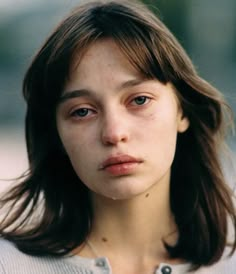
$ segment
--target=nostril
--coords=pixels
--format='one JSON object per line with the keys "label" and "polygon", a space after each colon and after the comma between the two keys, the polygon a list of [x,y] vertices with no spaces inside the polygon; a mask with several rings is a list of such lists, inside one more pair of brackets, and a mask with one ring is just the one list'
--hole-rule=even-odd
{"label": "nostril", "polygon": [[128,140],[128,136],[126,132],[117,132],[111,131],[104,134],[103,134],[102,138],[102,142],[107,145],[114,145],[120,142],[126,142]]}

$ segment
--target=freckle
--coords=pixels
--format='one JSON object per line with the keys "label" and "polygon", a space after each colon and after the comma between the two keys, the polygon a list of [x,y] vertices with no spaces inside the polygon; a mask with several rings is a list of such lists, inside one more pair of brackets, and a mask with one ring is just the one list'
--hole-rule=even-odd
{"label": "freckle", "polygon": [[103,242],[107,242],[108,241],[107,238],[103,237],[102,240]]}
{"label": "freckle", "polygon": [[146,198],[149,197],[149,193],[148,192],[145,196]]}

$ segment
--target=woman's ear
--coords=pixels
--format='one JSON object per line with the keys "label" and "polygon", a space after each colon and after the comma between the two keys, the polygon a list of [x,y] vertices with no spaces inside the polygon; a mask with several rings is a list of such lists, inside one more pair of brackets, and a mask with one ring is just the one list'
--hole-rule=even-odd
{"label": "woman's ear", "polygon": [[177,129],[179,133],[182,133],[186,131],[189,127],[190,123],[188,118],[187,117],[186,115],[185,117],[183,113],[180,113],[178,121],[178,125]]}

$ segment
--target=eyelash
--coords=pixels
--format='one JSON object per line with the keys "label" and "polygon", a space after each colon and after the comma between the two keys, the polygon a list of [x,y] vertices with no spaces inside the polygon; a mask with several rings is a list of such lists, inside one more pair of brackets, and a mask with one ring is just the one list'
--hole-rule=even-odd
{"label": "eyelash", "polygon": [[137,101],[136,101],[136,105],[139,106],[141,106],[146,104],[152,99],[150,97],[143,95],[141,95],[136,97],[131,101],[134,102],[136,100],[141,98],[146,100],[145,101],[145,102],[141,104],[137,103]]}
{"label": "eyelash", "polygon": [[[88,116],[88,112],[95,112],[91,109],[87,108],[79,108],[75,110],[70,114],[72,117],[80,117],[78,118],[82,119],[87,116]],[[86,114],[84,115],[79,114],[80,111],[83,111],[86,110]]]}
{"label": "eyelash", "polygon": [[[71,112],[70,116],[75,117],[79,118],[77,119],[82,119],[87,117],[89,112],[95,113],[93,112],[96,112],[92,109],[86,108],[79,108]],[[151,99],[150,97],[143,95],[135,97],[131,101],[131,105],[138,106],[146,105]],[[138,99],[144,99],[144,102],[141,102],[141,104],[136,101],[136,100],[140,100]],[[86,113],[81,115],[81,113],[79,114],[80,111],[86,111]]]}

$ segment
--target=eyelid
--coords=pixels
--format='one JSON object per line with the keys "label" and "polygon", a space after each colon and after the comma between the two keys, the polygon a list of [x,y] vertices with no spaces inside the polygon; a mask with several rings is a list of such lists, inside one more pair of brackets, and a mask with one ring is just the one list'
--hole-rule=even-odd
{"label": "eyelid", "polygon": [[[94,110],[90,108],[80,107],[78,108],[76,108],[69,113],[69,117],[78,121],[78,120],[82,120],[89,119],[89,118],[94,116],[95,112]],[[83,109],[87,110],[87,114],[80,116],[79,113],[75,113],[77,112],[82,109]]]}
{"label": "eyelid", "polygon": [[[145,97],[147,101],[148,102],[144,102],[146,103],[140,105],[140,106],[145,105],[153,99],[154,98],[150,95],[142,93],[138,94],[136,94],[130,98],[129,102],[131,102],[131,105],[133,103],[135,99],[142,97]],[[132,105],[139,106],[138,104],[134,104]]]}
{"label": "eyelid", "polygon": [[77,98],[73,98],[75,99],[67,100],[69,101],[64,103],[64,107],[63,108],[69,113],[74,111],[74,110],[82,108],[95,109],[94,103],[93,105],[90,100],[86,100],[83,98],[79,97]]}
{"label": "eyelid", "polygon": [[[88,103],[83,102],[83,103],[72,104],[71,106],[68,106],[66,113],[68,114],[65,114],[69,117],[77,117],[77,119],[83,119],[89,116],[89,118],[91,114],[96,112],[96,108],[90,104]],[[90,114],[83,116],[76,115],[76,111],[78,111],[82,109],[86,109],[88,110]]]}

